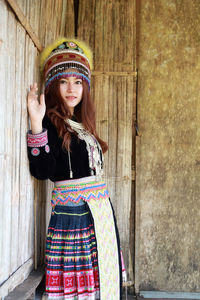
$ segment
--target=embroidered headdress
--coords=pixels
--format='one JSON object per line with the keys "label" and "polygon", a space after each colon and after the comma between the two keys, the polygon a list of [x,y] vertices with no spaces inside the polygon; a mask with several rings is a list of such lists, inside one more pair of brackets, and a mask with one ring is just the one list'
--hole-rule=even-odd
{"label": "embroidered headdress", "polygon": [[[79,40],[71,38],[59,38],[52,44],[46,47],[42,52],[40,58],[40,69],[44,76],[45,86],[46,91],[53,81],[60,78],[64,77],[68,77],[74,75],[79,78],[86,81],[90,88],[91,72],[93,67],[92,62],[92,53],[89,47],[83,42]],[[63,72],[68,68],[76,70],[73,72]],[[78,73],[75,71],[78,70]]]}

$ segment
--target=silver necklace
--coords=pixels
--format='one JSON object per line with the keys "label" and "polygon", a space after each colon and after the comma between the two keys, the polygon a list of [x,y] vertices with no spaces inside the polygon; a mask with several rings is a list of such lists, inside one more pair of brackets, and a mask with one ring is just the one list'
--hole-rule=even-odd
{"label": "silver necklace", "polygon": [[103,159],[104,161],[102,150],[100,145],[96,138],[89,132],[85,129],[82,123],[79,123],[74,121],[70,119],[67,119],[66,122],[70,125],[71,129],[77,133],[78,134],[78,138],[85,141],[88,154],[90,171],[91,175],[102,176],[103,174]]}

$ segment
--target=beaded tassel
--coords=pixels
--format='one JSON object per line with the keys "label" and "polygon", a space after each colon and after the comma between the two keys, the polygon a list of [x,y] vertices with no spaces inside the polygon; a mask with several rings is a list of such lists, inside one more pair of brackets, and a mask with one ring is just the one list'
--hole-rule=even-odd
{"label": "beaded tassel", "polygon": [[71,162],[70,153],[68,149],[68,158],[69,162],[70,174],[70,178],[73,178],[73,174],[71,164]]}

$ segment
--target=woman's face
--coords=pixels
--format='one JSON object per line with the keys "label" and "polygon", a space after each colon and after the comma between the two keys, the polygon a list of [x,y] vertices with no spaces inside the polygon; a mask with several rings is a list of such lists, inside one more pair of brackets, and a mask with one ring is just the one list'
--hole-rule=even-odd
{"label": "woman's face", "polygon": [[[63,100],[67,105],[69,109],[71,114],[73,115],[74,111],[74,107],[75,107],[80,103],[82,99],[83,89],[82,79],[77,78],[72,75],[72,77],[62,78],[59,81],[59,88],[60,94]],[[67,72],[72,72],[69,70],[67,70]]]}

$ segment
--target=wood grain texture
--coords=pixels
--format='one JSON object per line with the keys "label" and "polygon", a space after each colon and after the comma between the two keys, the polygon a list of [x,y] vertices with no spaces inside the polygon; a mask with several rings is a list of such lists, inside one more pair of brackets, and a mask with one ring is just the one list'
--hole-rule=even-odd
{"label": "wood grain texture", "polygon": [[[35,294],[35,291],[37,287],[42,279],[44,272],[45,271],[41,268],[37,268],[39,269],[32,271],[26,280],[21,284],[16,287],[10,294],[3,299],[8,300],[23,300],[30,299],[31,294]],[[31,298],[34,299],[36,298]]]}
{"label": "wood grain texture", "polygon": [[[38,49],[40,51],[41,51],[43,47],[42,46],[39,39],[38,38],[33,29],[30,25],[29,21],[26,17],[23,12],[20,8],[15,0],[6,0],[9,4],[17,17],[19,19],[20,23],[24,28],[25,30],[29,35],[33,41],[35,45]],[[23,7],[25,8],[25,4]],[[25,9],[24,10],[25,12]]]}
{"label": "wood grain texture", "polygon": [[[29,127],[26,108],[26,97],[30,84],[36,81],[41,83],[38,67],[38,59],[39,53],[32,40],[23,26],[16,18],[11,9],[4,0],[0,0],[0,44],[0,49],[3,55],[0,59],[5,73],[0,74],[4,97],[2,118],[0,122],[2,142],[0,155],[2,171],[9,170],[2,183],[3,193],[6,197],[1,208],[2,212],[7,208],[7,213],[0,222],[7,225],[7,232],[2,232],[1,240],[5,240],[6,247],[1,247],[2,257],[0,261],[0,276],[1,282],[6,281],[28,258],[34,263],[35,267],[43,262],[44,256],[46,230],[49,220],[51,207],[50,202],[52,186],[50,182],[42,183],[30,177],[26,149],[26,132]],[[136,78],[135,61],[135,38],[134,34],[135,18],[135,1],[130,0],[126,1],[118,0],[114,1],[98,0],[85,1],[81,0],[79,4],[79,16],[78,37],[89,43],[94,52],[94,74],[92,78],[92,92],[97,110],[97,126],[100,136],[109,143],[109,151],[105,156],[105,174],[109,190],[116,213],[129,280],[133,280],[133,251],[129,246],[133,244],[131,232],[133,223],[132,219],[133,213],[131,188],[132,184],[132,169],[133,121],[135,117],[135,82]],[[74,36],[74,21],[73,0],[44,0],[34,1],[17,0],[16,2],[41,44],[45,46],[59,36]],[[8,289],[12,289],[15,287],[13,282]]]}
{"label": "wood grain texture", "polygon": [[135,108],[135,83],[136,77],[134,44],[135,46],[135,1],[99,1],[91,0],[89,6],[88,1],[80,0],[78,31],[78,37],[90,44],[94,54],[94,70],[92,78],[92,93],[96,108],[97,129],[101,138],[108,142],[109,150],[105,155],[105,175],[112,202],[114,206],[121,238],[121,243],[127,268],[129,278],[133,281],[133,248],[129,247],[133,245],[133,235],[130,235],[133,223],[130,219],[133,215],[131,201],[134,200],[131,193],[132,187],[132,153],[133,123]]}
{"label": "wood grain texture", "polygon": [[[27,277],[33,267],[36,267],[44,262],[44,256],[46,229],[46,199],[48,194],[45,183],[33,179],[30,175],[27,154],[26,135],[29,125],[26,104],[27,93],[32,83],[37,82],[41,85],[38,63],[39,52],[28,32],[28,28],[32,28],[39,41],[45,46],[59,36],[64,35],[66,31],[72,36],[74,28],[74,23],[70,21],[70,26],[66,26],[66,20],[65,16],[71,15],[71,21],[73,18],[73,1],[32,0],[28,1],[22,0],[12,1],[18,8],[18,12],[26,18],[26,24],[22,24],[22,19],[16,18],[16,14],[6,0],[0,0],[0,57],[1,69],[0,76],[1,94],[0,99],[1,103],[0,118],[1,139],[0,150],[0,163],[1,179],[0,183],[2,199],[0,209],[1,216],[0,221],[0,284],[2,284],[0,291],[3,291],[4,296]],[[28,266],[25,272],[24,266]],[[22,270],[22,274],[16,270]],[[48,204],[50,200],[48,197]]]}
{"label": "wood grain texture", "polygon": [[[1,243],[0,260],[1,267],[0,270],[0,280],[3,280],[6,275],[7,277],[9,273],[10,263],[10,254],[11,250],[10,243],[11,228],[9,224],[11,220],[11,202],[3,201],[1,204],[0,210],[1,216],[0,221],[1,229],[1,235],[0,234],[1,241],[5,241],[5,244]],[[2,87],[3,92],[2,93],[1,101],[0,120],[1,137],[0,154],[0,162],[1,174],[5,174],[5,169],[8,165],[8,170],[10,171],[11,161],[10,150],[7,154],[6,151],[9,146],[9,142],[6,138],[6,128],[5,124],[8,125],[7,118],[6,120],[5,112],[8,108],[6,103],[4,100],[6,97],[6,90],[7,72],[0,72],[0,83]],[[5,60],[4,56],[6,53],[6,49],[2,49],[3,42],[6,38],[7,35],[8,13],[4,4],[0,2],[0,36],[1,44],[0,42],[1,51],[2,55],[0,55],[0,62],[3,70],[7,69],[9,62],[8,60]],[[7,194],[6,193],[6,189],[10,185],[7,179],[8,177],[2,176],[0,186],[1,184],[1,190],[3,195]],[[11,192],[9,187],[8,192],[8,198],[10,198]],[[8,215],[7,218],[5,213],[8,208]],[[7,228],[7,232],[3,229]],[[7,233],[8,233],[9,238],[7,238]]]}
{"label": "wood grain texture", "polygon": [[33,261],[34,260],[30,259],[27,261],[14,272],[11,277],[9,277],[6,281],[1,284],[0,291],[0,299],[1,299],[6,296],[17,286],[23,282],[28,276],[33,269]]}

